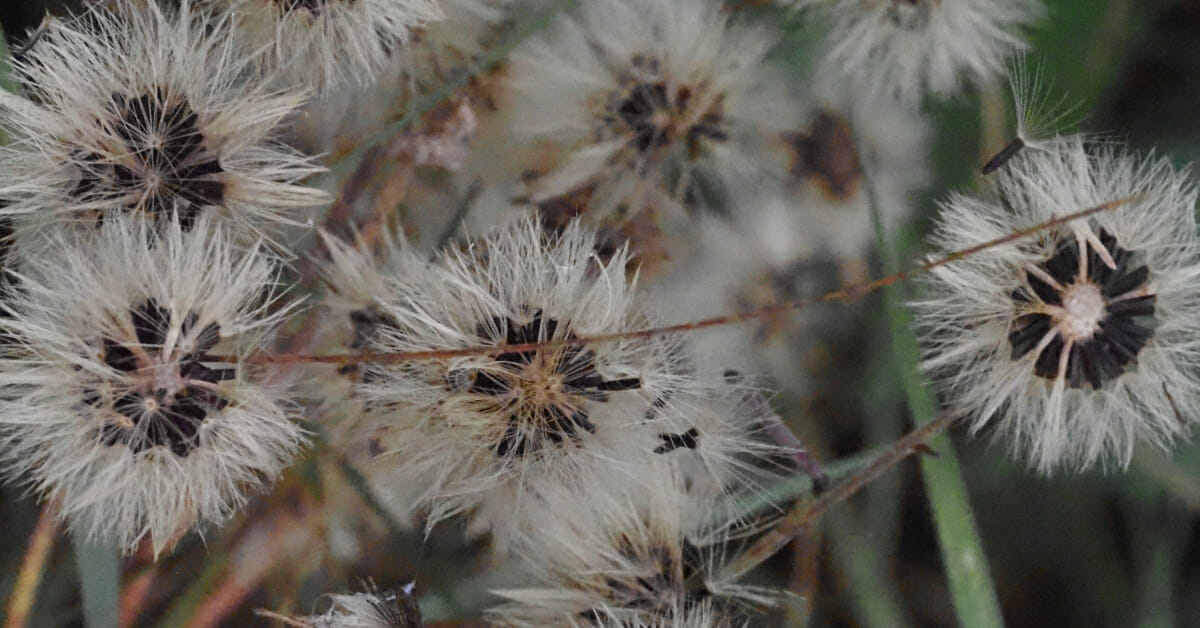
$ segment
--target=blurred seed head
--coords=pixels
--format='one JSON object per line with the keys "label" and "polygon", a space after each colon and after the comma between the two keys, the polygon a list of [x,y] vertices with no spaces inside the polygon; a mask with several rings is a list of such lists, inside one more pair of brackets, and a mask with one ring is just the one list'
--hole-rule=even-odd
{"label": "blurred seed head", "polygon": [[794,0],[793,4],[804,9],[813,9],[830,22],[822,71],[850,81],[850,85],[860,93],[897,100],[909,106],[918,105],[928,92],[941,98],[956,93],[967,83],[978,83],[1000,74],[1008,56],[1028,47],[1022,32],[1042,18],[1045,10],[1040,0]]}
{"label": "blurred seed head", "polygon": [[703,0],[604,0],[583,4],[577,15],[567,16],[513,52],[504,106],[510,106],[509,145],[529,147],[530,152],[508,155],[524,169],[537,174],[527,182],[530,200],[536,203],[594,185],[590,209],[602,215],[622,209],[633,215],[658,191],[694,206],[720,190],[712,186],[750,187],[776,174],[761,150],[801,119],[795,100],[763,63],[777,36],[766,27],[731,23],[720,3]]}
{"label": "blurred seed head", "polygon": [[[741,625],[755,609],[775,603],[781,594],[766,589],[720,581],[717,576],[724,558],[724,548],[736,529],[721,525],[710,527],[708,518],[693,516],[705,510],[705,500],[690,503],[668,477],[656,477],[654,490],[639,490],[585,478],[563,490],[546,492],[549,503],[571,504],[571,516],[545,517],[516,543],[526,569],[529,586],[495,591],[509,601],[489,611],[493,620],[504,626],[539,626],[555,623],[576,626],[666,626],[693,625],[697,615],[709,619],[716,626]],[[570,493],[589,496],[585,501],[574,498]]]}

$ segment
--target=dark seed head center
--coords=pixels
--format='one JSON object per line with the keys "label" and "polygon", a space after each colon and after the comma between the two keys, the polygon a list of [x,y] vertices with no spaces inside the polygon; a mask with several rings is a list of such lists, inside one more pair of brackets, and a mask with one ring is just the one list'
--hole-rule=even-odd
{"label": "dark seed head center", "polygon": [[[596,429],[589,416],[589,402],[607,402],[610,392],[640,388],[640,380],[634,378],[606,380],[598,373],[595,353],[577,344],[557,347],[507,351],[495,356],[494,363],[485,368],[473,369],[465,373],[454,371],[447,375],[448,383],[474,395],[483,412],[497,413],[505,418],[495,450],[498,456],[523,455],[537,451],[549,444],[559,445],[578,441]],[[505,345],[516,345],[551,340],[569,340],[577,337],[568,330],[559,334],[560,322],[537,309],[524,321],[505,317],[495,317],[487,324],[479,326],[478,333],[483,340],[495,343],[498,330]]]}
{"label": "dark seed head center", "polygon": [[200,116],[186,98],[162,87],[139,94],[113,94],[110,107],[115,145],[104,150],[77,150],[75,158],[80,165],[80,176],[72,195],[86,201],[109,201],[126,211],[142,213],[159,220],[178,210],[184,229],[190,229],[203,208],[221,204],[225,197],[224,170],[205,137]]}
{"label": "dark seed head center", "polygon": [[83,401],[110,418],[99,435],[105,445],[122,445],[137,453],[157,447],[166,448],[179,457],[186,457],[199,446],[199,427],[211,413],[224,409],[229,402],[215,390],[217,383],[235,377],[231,369],[211,368],[203,364],[204,354],[215,346],[220,338],[220,326],[213,322],[201,327],[199,315],[189,311],[181,322],[175,347],[165,347],[173,321],[172,311],[151,299],[128,311],[135,338],[103,339],[103,361],[116,372],[116,377],[105,386],[85,389]]}
{"label": "dark seed head center", "polygon": [[629,144],[640,155],[679,141],[684,143],[690,157],[694,158],[702,152],[704,141],[723,142],[728,139],[723,109],[723,97],[706,92],[707,84],[693,85],[673,85],[662,76],[660,62],[652,57],[640,54],[633,56],[630,68],[621,74],[618,80],[618,88],[609,95],[600,135],[603,140],[615,136],[629,138]]}
{"label": "dark seed head center", "polygon": [[1138,263],[1139,255],[1122,248],[1112,234],[1101,230],[1095,242],[1069,235],[1058,240],[1053,254],[1042,262],[1024,270],[1022,285],[1011,294],[1017,312],[1008,332],[1012,360],[1022,360],[1031,355],[1035,375],[1051,380],[1064,379],[1070,387],[1079,388],[1086,382],[1095,390],[1131,369],[1154,333],[1156,298],[1149,285],[1150,273],[1146,265]]}

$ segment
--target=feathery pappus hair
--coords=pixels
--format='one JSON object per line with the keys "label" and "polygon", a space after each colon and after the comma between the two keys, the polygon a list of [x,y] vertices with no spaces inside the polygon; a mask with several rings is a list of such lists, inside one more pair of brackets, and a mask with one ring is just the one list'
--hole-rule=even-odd
{"label": "feathery pappus hair", "polygon": [[[693,385],[674,340],[650,338],[506,351],[497,354],[387,363],[366,363],[359,369],[360,391],[373,407],[370,420],[383,422],[367,432],[382,434],[376,464],[393,467],[397,474],[427,487],[417,506],[429,509],[429,525],[457,512],[473,512],[477,529],[503,529],[535,495],[537,487],[605,469],[618,476],[661,444],[658,413],[670,412],[671,393]],[[574,223],[558,236],[547,236],[535,219],[524,216],[430,262],[404,249],[400,263],[389,263],[381,299],[369,310],[350,312],[358,349],[385,354],[571,339],[645,328],[651,324],[633,305],[634,284],[625,278],[626,251],[618,251],[608,263],[601,263],[594,252],[595,236]]]}
{"label": "feathery pappus hair", "polygon": [[777,602],[785,593],[774,589],[730,583],[718,575],[725,558],[726,545],[738,537],[736,526],[710,523],[706,501],[690,499],[667,477],[652,476],[649,483],[619,485],[606,478],[594,477],[548,491],[545,500],[558,508],[547,512],[514,545],[525,569],[528,586],[494,591],[508,601],[487,613],[498,625],[524,628],[549,625],[593,626],[686,626],[703,616],[717,626],[743,625],[755,611]]}
{"label": "feathery pappus hair", "polygon": [[[1053,150],[1054,143],[1065,137],[1068,142],[1075,141],[1072,131],[1079,121],[1075,106],[1068,105],[1065,95],[1055,96],[1048,78],[1044,76],[1042,65],[1028,62],[1024,55],[1020,55],[1007,66],[1009,90],[1011,94],[1014,123],[1014,138],[982,166],[982,174],[987,175],[1003,167],[1005,163],[1022,150]],[[1097,143],[1103,140],[1103,136],[1088,134],[1088,141]]]}
{"label": "feathery pappus hair", "polygon": [[691,203],[715,191],[701,186],[751,186],[767,178],[781,179],[764,151],[803,118],[795,100],[764,62],[777,36],[767,26],[731,23],[720,2],[709,0],[599,0],[587,3],[514,51],[502,100],[507,98],[509,145],[537,147],[536,155],[514,157],[527,160],[529,201],[537,203],[593,185],[592,211],[602,214],[622,210],[634,215],[657,190]]}
{"label": "feathery pappus hair", "polygon": [[1089,146],[1078,135],[1014,157],[996,175],[984,198],[953,195],[944,204],[932,239],[939,254],[960,250],[1073,211],[1123,199],[1129,202],[1117,208],[1028,238],[996,246],[933,270],[926,284],[927,293],[915,306],[924,346],[924,368],[944,392],[950,410],[965,413],[976,432],[991,424],[1016,457],[1045,473],[1059,468],[1082,469],[1099,462],[1127,465],[1138,441],[1164,448],[1195,421],[1200,394],[1200,256],[1194,213],[1198,194],[1187,173],[1175,170],[1166,158],[1133,156],[1112,145]]}
{"label": "feathery pappus hair", "polygon": [[268,75],[296,85],[311,86],[324,96],[339,89],[373,82],[399,50],[409,45],[410,32],[441,19],[443,15],[436,0],[201,0],[203,6],[232,16],[235,37],[246,54],[252,55]]}
{"label": "feathery pappus hair", "polygon": [[369,583],[366,591],[346,594],[329,594],[330,606],[327,611],[319,615],[300,618],[293,618],[262,610],[257,611],[258,615],[282,621],[287,626],[299,628],[418,628],[422,625],[420,612],[413,594],[416,582],[392,590],[380,590]]}
{"label": "feathery pappus hair", "polygon": [[916,106],[929,92],[944,98],[959,90],[965,82],[983,82],[1001,73],[1006,57],[1027,47],[1022,31],[1041,19],[1045,10],[1040,0],[793,0],[792,4],[804,9],[813,9],[830,23],[822,71],[850,79],[857,90]]}
{"label": "feathery pappus hair", "polygon": [[16,216],[18,228],[43,229],[59,227],[64,222],[94,224],[117,214],[131,214],[162,222],[177,213],[185,231],[205,214],[218,214],[244,231],[257,232],[267,221],[288,221],[288,210],[318,205],[326,199],[323,192],[301,186],[301,180],[319,171],[307,158],[274,140],[281,121],[305,100],[301,92],[271,92],[261,86],[227,38],[227,22],[203,23],[186,0],[176,12],[164,12],[155,4],[120,0],[113,11],[96,4],[77,17],[52,21],[26,55],[14,61],[14,70],[28,97],[0,91],[0,126],[13,140],[0,151],[0,197],[9,203],[0,212]]}
{"label": "feathery pappus hair", "polygon": [[[306,105],[302,113],[294,118],[293,141],[307,153],[344,154],[362,143],[374,143],[371,139],[382,128],[407,112],[417,97],[426,96],[435,88],[454,78],[458,72],[466,71],[493,45],[499,42],[513,22],[508,10],[515,0],[441,0],[440,5],[445,17],[415,28],[404,46],[395,48],[376,79],[368,85],[344,86],[328,91]],[[469,91],[474,97],[477,93],[474,84]]]}
{"label": "feathery pappus hair", "polygon": [[279,306],[274,262],[258,247],[239,251],[227,231],[203,219],[187,234],[176,220],[160,234],[143,222],[120,216],[106,222],[85,247],[63,235],[47,245],[44,253],[24,259],[0,325],[9,340],[0,359],[0,467],[7,479],[22,483],[44,498],[59,500],[62,515],[75,533],[131,551],[149,535],[156,554],[192,527],[223,521],[246,502],[248,491],[260,489],[280,473],[303,443],[302,430],[288,419],[283,394],[243,359],[288,312]]}
{"label": "feathery pappus hair", "polygon": [[[506,352],[498,356],[457,359],[465,365],[433,371],[410,364],[394,367],[366,364],[341,371],[360,384],[356,397],[338,407],[355,407],[330,426],[335,439],[353,451],[367,452],[372,460],[363,467],[377,487],[400,503],[413,502],[413,488],[429,480],[387,479],[390,467],[394,476],[404,479],[413,469],[473,460],[470,456],[441,458],[449,448],[466,446],[485,465],[470,472],[465,465],[453,473],[509,473],[521,459],[527,481],[502,480],[509,490],[530,495],[521,511],[538,507],[537,487],[565,480],[579,467],[611,464],[615,480],[629,473],[628,466],[655,459],[660,471],[687,485],[692,495],[718,500],[736,493],[754,492],[789,468],[779,461],[795,453],[770,438],[763,417],[745,400],[750,386],[704,369],[675,340],[641,339],[611,352],[603,345]],[[332,291],[325,301],[331,334],[343,340],[341,351],[385,351],[388,334],[420,329],[405,322],[412,315],[396,309],[397,298],[420,289],[419,274],[429,272],[427,281],[459,286],[445,296],[428,287],[424,299],[459,306],[480,299],[454,295],[468,281],[492,295],[504,294],[504,286],[555,280],[536,276],[571,272],[591,265],[598,276],[585,276],[584,282],[625,281],[625,248],[614,250],[615,261],[592,249],[598,242],[576,222],[567,224],[561,234],[548,234],[528,216],[476,242],[484,258],[527,260],[489,280],[485,271],[468,271],[469,258],[452,257],[442,262],[457,266],[453,280],[433,271],[403,243],[389,243],[380,259],[326,238],[332,261],[325,277]],[[527,318],[531,302],[540,303],[545,330],[508,319],[509,332],[490,331],[500,314],[477,315],[454,325],[465,329],[461,342],[491,343],[567,339],[582,329],[622,330],[612,322],[594,328],[595,318],[585,310],[597,307],[594,301],[568,318],[546,318],[550,312],[564,312],[572,293],[613,288],[546,286],[493,312],[518,311]],[[491,530],[499,535],[527,518],[514,512],[511,499],[474,495],[451,499],[453,511],[472,510],[475,531]],[[600,377],[604,367],[647,372],[637,377]],[[606,304],[618,322],[629,303]],[[396,383],[390,369],[425,381]],[[640,316],[626,316],[625,328],[633,329]],[[445,311],[438,320],[449,322],[460,315]],[[412,285],[398,292],[395,286],[400,277]],[[439,446],[422,450],[436,432]],[[437,387],[412,394],[412,386]],[[429,507],[431,496],[416,500]],[[491,430],[490,435],[470,433],[475,430]],[[560,466],[551,456],[567,458]],[[495,302],[481,308],[492,312]],[[405,297],[406,307],[418,307]],[[560,325],[570,325],[560,337]],[[619,366],[634,357],[633,365]]]}

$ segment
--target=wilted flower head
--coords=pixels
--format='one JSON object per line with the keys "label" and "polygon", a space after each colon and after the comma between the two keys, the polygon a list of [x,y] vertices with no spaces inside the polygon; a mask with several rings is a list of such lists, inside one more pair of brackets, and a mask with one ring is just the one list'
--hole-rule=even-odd
{"label": "wilted flower head", "polygon": [[373,81],[399,47],[408,45],[410,31],[443,17],[436,0],[203,0],[203,4],[233,15],[235,36],[246,53],[258,56],[257,61],[271,74],[280,73],[293,83],[312,86],[323,92]]}
{"label": "wilted flower head", "polygon": [[926,91],[945,97],[958,90],[965,80],[980,82],[1000,73],[1007,55],[1027,47],[1021,31],[1041,18],[1043,10],[1040,0],[793,0],[800,7],[813,7],[829,18],[830,24],[824,69],[837,76],[848,76],[858,89],[915,105]]}
{"label": "wilted flower head", "polygon": [[511,144],[536,146],[539,152],[529,166],[531,199],[536,203],[592,185],[594,212],[610,212],[622,206],[632,214],[641,208],[649,191],[659,188],[678,199],[695,195],[698,185],[751,185],[770,171],[761,149],[778,139],[778,133],[798,123],[796,100],[764,68],[764,58],[776,39],[771,30],[730,24],[720,3],[709,0],[601,0],[583,3],[577,16],[565,16],[545,33],[513,52],[510,72],[512,96]]}
{"label": "wilted flower head", "polygon": [[274,271],[259,249],[237,253],[228,234],[203,220],[187,235],[175,221],[159,236],[142,222],[120,217],[105,222],[100,234],[85,247],[61,238],[47,246],[44,256],[30,256],[24,263],[0,325],[9,339],[0,366],[0,460],[6,476],[61,504],[61,513],[77,533],[130,550],[149,534],[157,552],[189,527],[224,520],[245,502],[247,491],[259,488],[279,473],[299,447],[302,432],[286,418],[279,392],[266,385],[242,358],[282,316],[275,306]]}
{"label": "wilted flower head", "polygon": [[267,93],[248,72],[248,60],[240,59],[225,36],[227,23],[201,24],[186,1],[176,13],[166,15],[152,2],[142,5],[123,0],[112,13],[98,5],[76,18],[52,21],[27,54],[13,64],[29,98],[0,91],[0,124],[12,140],[0,154],[0,197],[9,202],[2,212],[17,215],[23,223],[42,228],[65,220],[99,222],[116,213],[134,214],[154,220],[168,219],[176,212],[187,230],[204,214],[217,213],[246,229],[256,230],[264,220],[287,220],[288,209],[319,204],[324,196],[297,183],[317,170],[297,153],[271,140],[280,121],[304,101],[301,93]]}
{"label": "wilted flower head", "polygon": [[1122,199],[1130,201],[1119,208],[1023,239],[984,250],[933,271],[927,297],[917,304],[918,321],[925,331],[925,368],[944,390],[950,409],[967,414],[975,431],[993,423],[1014,454],[1046,472],[1059,467],[1083,468],[1102,460],[1127,465],[1138,440],[1164,447],[1194,420],[1200,395],[1200,258],[1194,214],[1197,192],[1185,173],[1175,171],[1166,159],[1133,157],[1107,145],[1090,150],[1077,136],[1043,150],[1022,152],[997,173],[992,191],[982,199],[954,196],[944,204],[934,241],[941,252],[963,249],[1070,212]]}

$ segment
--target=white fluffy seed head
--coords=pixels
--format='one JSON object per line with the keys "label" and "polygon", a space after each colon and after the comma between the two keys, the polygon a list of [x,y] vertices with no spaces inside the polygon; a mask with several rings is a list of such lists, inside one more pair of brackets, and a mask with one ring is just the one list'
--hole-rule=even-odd
{"label": "white fluffy seed head", "polygon": [[307,622],[313,628],[419,628],[422,624],[419,610],[412,594],[416,582],[396,590],[381,591],[372,586],[367,591],[349,594],[329,594],[330,608],[323,614],[307,618]]}
{"label": "white fluffy seed head", "polygon": [[801,115],[782,81],[774,81],[764,69],[764,59],[776,36],[765,28],[731,24],[720,3],[707,0],[600,0],[583,4],[577,15],[565,16],[543,34],[531,39],[512,54],[507,111],[511,114],[509,146],[532,146],[536,154],[505,156],[533,174],[529,183],[531,200],[538,202],[592,186],[592,211],[603,214],[623,207],[631,213],[638,211],[657,190],[678,200],[714,191],[697,186],[752,186],[773,172],[764,150],[782,131],[797,126]]}
{"label": "white fluffy seed head", "polygon": [[[691,497],[709,506],[697,519],[713,517],[719,501],[736,493],[757,491],[778,469],[785,449],[764,436],[763,420],[745,404],[745,388],[698,367],[678,339],[654,337],[428,360],[367,364],[344,376],[357,380],[366,410],[333,430],[348,447],[371,457],[365,469],[379,484],[399,486],[400,501],[412,501],[411,486],[426,487],[414,500],[417,512],[429,511],[428,526],[454,513],[470,512],[473,531],[490,532],[501,550],[514,530],[536,523],[551,506],[545,492],[585,476],[604,476],[620,484],[642,477],[666,475],[689,487]],[[389,353],[558,340],[641,330],[653,325],[633,304],[623,248],[604,264],[593,250],[596,237],[573,222],[559,235],[546,235],[538,221],[526,216],[432,262],[405,247],[389,246],[390,254],[376,266],[370,257],[327,239],[333,251],[329,281],[335,292],[329,299],[330,325],[342,327],[343,350]]]}
{"label": "white fluffy seed head", "polygon": [[942,98],[958,91],[965,82],[981,82],[1001,73],[1006,57],[1027,47],[1022,31],[1041,18],[1045,10],[1039,0],[797,0],[796,6],[816,9],[831,22],[823,71],[848,78],[855,90],[916,105],[928,91]]}
{"label": "white fluffy seed head", "polygon": [[[577,346],[507,351],[501,354],[362,365],[360,390],[379,411],[375,419],[386,427],[382,446],[386,452],[375,463],[395,467],[398,474],[419,478],[428,487],[418,504],[430,508],[429,525],[458,512],[475,511],[479,527],[505,527],[540,483],[549,483],[649,456],[656,438],[646,425],[646,415],[688,380],[680,370],[676,343],[657,339],[634,339]],[[389,274],[373,318],[363,322],[361,349],[386,353],[433,350],[568,339],[640,329],[651,324],[632,307],[632,285],[625,277],[626,252],[620,251],[604,265],[593,254],[594,236],[574,224],[558,237],[545,235],[536,221],[526,217],[494,231],[463,249],[445,253],[432,263],[407,251]]]}
{"label": "white fluffy seed head", "polygon": [[706,500],[691,501],[668,476],[649,476],[654,486],[618,485],[605,478],[588,478],[546,493],[547,502],[571,508],[543,518],[515,543],[527,573],[527,587],[495,591],[509,601],[489,611],[492,620],[503,626],[528,627],[558,623],[575,626],[661,626],[694,625],[683,621],[697,614],[719,621],[710,625],[729,625],[746,620],[754,608],[774,604],[783,594],[773,590],[730,583],[718,577],[732,529],[722,526],[711,527],[706,519],[694,515],[705,510]]}
{"label": "white fluffy seed head", "polygon": [[301,92],[269,93],[249,74],[249,62],[238,54],[227,38],[227,22],[201,23],[188,1],[175,13],[165,13],[155,4],[120,0],[112,12],[97,5],[76,18],[53,21],[14,69],[29,98],[0,91],[0,126],[12,140],[0,153],[0,197],[9,203],[1,211],[16,216],[19,231],[59,228],[63,220],[90,225],[125,212],[162,222],[177,213],[186,229],[207,214],[218,214],[244,231],[256,232],[265,221],[287,221],[287,210],[320,204],[325,196],[298,183],[319,170],[296,152],[273,141],[278,125],[305,99]]}
{"label": "white fluffy seed head", "polygon": [[160,234],[141,222],[119,217],[108,221],[86,247],[63,236],[46,245],[45,254],[24,259],[1,328],[10,339],[0,364],[0,458],[5,476],[60,504],[61,513],[75,533],[130,551],[149,535],[156,554],[190,528],[223,521],[246,502],[248,491],[259,489],[279,474],[300,446],[303,434],[286,416],[280,391],[264,383],[261,374],[242,360],[288,310],[278,307],[273,265],[258,248],[239,253],[227,232],[202,219],[189,234],[174,221]]}
{"label": "white fluffy seed head", "polygon": [[282,80],[294,84],[310,86],[322,94],[334,93],[339,89],[372,82],[390,61],[396,50],[410,45],[410,32],[441,19],[443,15],[436,0],[204,0],[203,5],[232,16],[235,35],[245,54],[250,54],[269,75],[282,75]]}
{"label": "white fluffy seed head", "polygon": [[1119,208],[1023,239],[984,250],[932,271],[926,297],[915,304],[925,351],[924,368],[944,391],[950,409],[967,415],[975,432],[990,424],[1015,455],[1042,471],[1085,468],[1097,463],[1127,464],[1138,441],[1161,447],[1185,433],[1200,409],[1200,256],[1194,215],[1197,193],[1186,172],[1176,171],[1165,158],[1129,156],[1110,144],[1090,148],[1078,136],[1063,138],[1042,150],[1021,152],[996,174],[989,193],[980,199],[957,195],[945,202],[933,240],[941,254],[963,249],[1080,209],[1120,200],[1129,200]]}

